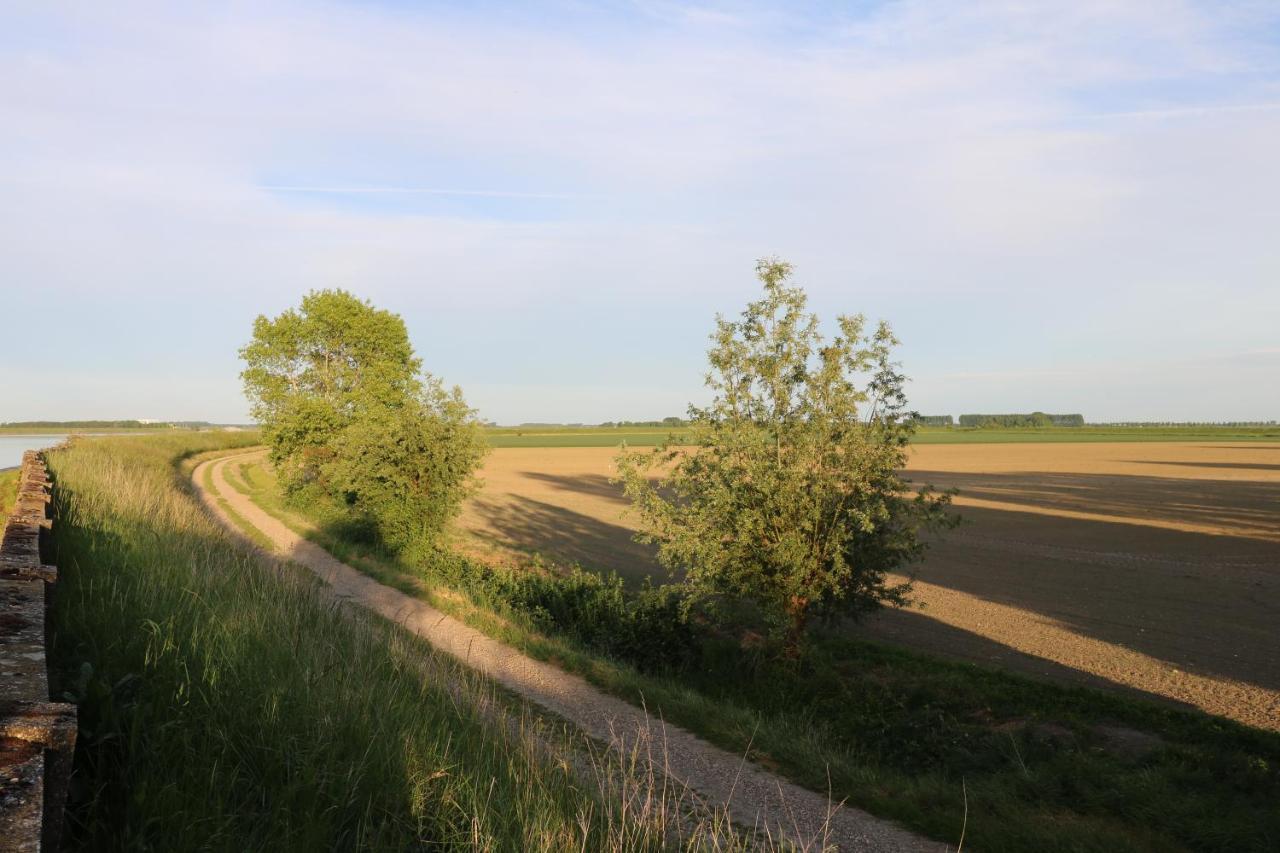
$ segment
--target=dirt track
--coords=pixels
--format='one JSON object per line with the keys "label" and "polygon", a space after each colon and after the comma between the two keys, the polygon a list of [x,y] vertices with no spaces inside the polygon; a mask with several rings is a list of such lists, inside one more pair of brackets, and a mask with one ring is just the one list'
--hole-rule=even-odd
{"label": "dirt track", "polygon": [[623,755],[649,755],[657,772],[669,774],[678,785],[687,786],[713,808],[726,808],[738,826],[768,832],[806,850],[920,851],[939,853],[949,849],[854,808],[832,805],[827,797],[799,787],[685,731],[654,718],[633,705],[599,691],[580,678],[525,655],[469,627],[419,600],[382,584],[348,566],[269,515],[228,483],[224,469],[230,459],[243,459],[241,455],[204,462],[193,471],[193,481],[211,511],[233,530],[236,526],[203,486],[203,473],[209,468],[214,490],[236,514],[263,533],[283,555],[313,571],[340,598],[373,611],[423,637],[435,647],[479,671],[515,693],[560,716],[600,743],[611,745]]}
{"label": "dirt track", "polygon": [[[1148,694],[1272,730],[1280,727],[1280,444],[1204,442],[1192,443],[926,445],[914,448],[908,474],[916,481],[963,490],[957,505],[969,523],[938,542],[919,571],[918,609],[884,613],[858,630],[865,635],[1066,681]],[[484,491],[467,506],[460,524],[473,551],[497,561],[534,550],[561,561],[615,570],[632,579],[661,572],[648,548],[634,544],[625,499],[609,481],[614,450],[606,448],[497,449],[486,462]]]}

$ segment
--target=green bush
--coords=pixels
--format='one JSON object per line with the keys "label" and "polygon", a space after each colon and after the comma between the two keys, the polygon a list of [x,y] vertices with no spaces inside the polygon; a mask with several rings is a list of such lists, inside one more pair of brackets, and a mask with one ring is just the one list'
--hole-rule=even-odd
{"label": "green bush", "polygon": [[490,566],[450,552],[435,551],[415,563],[430,577],[469,594],[475,600],[496,610],[522,614],[545,633],[567,637],[589,648],[628,663],[646,672],[683,670],[700,657],[706,634],[687,613],[685,589],[676,585],[655,587],[648,581],[637,591],[629,591],[617,573],[600,574],[575,567],[565,574]]}
{"label": "green bush", "polygon": [[263,434],[284,491],[298,503],[329,497],[343,507],[354,522],[365,522],[389,549],[399,553],[423,553],[432,548],[475,484],[474,474],[487,448],[475,417],[456,387],[448,391],[439,380],[421,371],[421,361],[414,354],[403,319],[342,291],[316,291],[305,296],[300,309],[287,311],[272,320],[260,315],[254,323],[253,340],[240,353],[246,364],[242,377],[253,415],[263,426]]}
{"label": "green bush", "polygon": [[807,310],[807,294],[791,282],[792,266],[776,259],[762,259],[756,266],[763,292],[734,322],[717,316],[705,382],[713,397],[706,407],[689,406],[689,426],[682,442],[697,449],[690,453],[670,442],[644,453],[622,449],[614,462],[639,522],[639,540],[657,545],[657,557],[699,599],[737,599],[758,608],[770,636],[785,642],[789,654],[798,656],[813,623],[834,621],[905,601],[909,586],[898,579],[924,556],[927,532],[953,526],[958,520],[947,511],[951,496],[912,486],[901,475],[915,426],[906,407],[905,379],[892,355],[898,343],[887,323],[870,329],[861,315],[839,315],[834,336],[822,335],[819,318]]}
{"label": "green bush", "polygon": [[474,473],[488,448],[457,388],[450,392],[432,379],[414,405],[376,410],[349,425],[333,442],[334,459],[323,468],[334,492],[344,497],[355,517],[366,519],[384,544],[392,550],[413,557],[432,549],[475,485]]}

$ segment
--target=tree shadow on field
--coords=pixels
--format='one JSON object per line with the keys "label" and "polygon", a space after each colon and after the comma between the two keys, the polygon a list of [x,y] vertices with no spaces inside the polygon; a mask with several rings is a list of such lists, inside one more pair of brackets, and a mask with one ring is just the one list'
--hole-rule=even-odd
{"label": "tree shadow on field", "polygon": [[956,659],[993,669],[1008,670],[1061,684],[1103,689],[1176,707],[1183,710],[1196,710],[1194,706],[1163,695],[1149,692],[1024,652],[979,634],[931,618],[926,611],[908,608],[886,608],[858,622],[847,624],[843,631],[849,637],[896,645],[904,645],[938,657]]}
{"label": "tree shadow on field", "polygon": [[1280,471],[1280,464],[1264,463],[1213,462],[1207,461],[1146,460],[1121,460],[1129,464],[1187,467],[1191,468],[1206,468],[1263,471]]}
{"label": "tree shadow on field", "polygon": [[[602,499],[619,506],[628,507],[632,504],[621,484],[613,483],[607,476],[596,474],[558,475],[532,471],[522,471],[520,475],[560,490]],[[671,494],[669,490],[659,488],[659,477],[650,475],[647,482],[664,497],[670,498]]]}
{"label": "tree shadow on field", "polygon": [[1116,521],[1150,522],[1219,528],[1219,533],[1280,543],[1280,521],[1276,509],[1280,504],[1280,482],[1192,479],[1171,477],[1047,472],[1029,472],[969,474],[935,471],[910,471],[913,480],[932,483],[939,488],[958,487],[963,498],[1008,502],[1026,505],[1029,509],[1076,512],[1112,516]]}
{"label": "tree shadow on field", "polygon": [[610,482],[608,477],[598,474],[558,475],[534,471],[521,471],[520,476],[548,485],[560,490],[569,491],[602,499],[623,506],[629,506],[630,502],[621,485]]}
{"label": "tree shadow on field", "polygon": [[[1051,618],[1081,634],[1146,654],[1180,668],[1280,691],[1280,650],[1274,640],[1280,619],[1280,484],[1130,476],[1046,473],[972,474],[912,471],[913,478],[961,489],[959,512],[969,523],[938,538],[917,571],[922,581]],[[1240,531],[1232,535],[1155,526],[1151,523],[1192,525]],[[1027,509],[963,506],[965,498],[998,501]],[[1065,511],[1108,516],[1104,519],[1082,519],[1053,513]]]}
{"label": "tree shadow on field", "polygon": [[635,542],[630,528],[602,521],[560,506],[521,496],[510,495],[499,501],[480,499],[474,502],[473,511],[487,529],[473,530],[474,535],[499,545],[537,552],[560,563],[578,563],[587,569],[616,571],[631,586],[638,586],[646,576],[658,582],[667,579],[666,571],[656,562],[656,548]]}
{"label": "tree shadow on field", "polygon": [[[1036,472],[981,474],[911,470],[912,480],[961,489],[960,499],[997,500],[1008,508],[956,506],[969,523],[937,537],[918,571],[920,580],[1051,618],[1073,631],[1168,662],[1174,667],[1280,689],[1280,650],[1275,647],[1275,624],[1280,623],[1280,483]],[[540,552],[554,559],[617,572],[633,585],[646,576],[665,580],[667,571],[656,564],[655,549],[634,543],[630,529],[532,498],[511,496],[475,504],[491,541]],[[893,620],[896,641],[912,645],[918,631],[921,646],[946,655],[952,642],[987,648],[976,655],[1000,662],[1026,659],[1035,665],[1008,665],[1076,683],[1102,679],[1033,657],[959,628],[949,628],[917,611],[891,611],[871,620]],[[562,475],[525,471],[530,480],[618,507],[627,503],[621,489],[602,474]],[[1219,528],[1236,536],[1170,528],[1152,524]],[[1074,519],[1067,513],[1086,513],[1107,518]]]}

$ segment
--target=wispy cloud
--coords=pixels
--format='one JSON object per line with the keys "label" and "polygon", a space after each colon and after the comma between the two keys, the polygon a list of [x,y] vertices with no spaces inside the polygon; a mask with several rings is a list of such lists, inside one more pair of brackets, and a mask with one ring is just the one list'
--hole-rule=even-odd
{"label": "wispy cloud", "polygon": [[584,199],[593,197],[582,194],[541,192],[526,192],[495,190],[476,190],[397,186],[362,187],[356,186],[313,186],[261,184],[260,189],[278,192],[336,194],[397,194],[526,199]]}
{"label": "wispy cloud", "polygon": [[[281,310],[309,287],[348,286],[405,314],[433,368],[457,382],[495,388],[518,381],[575,388],[636,388],[632,411],[618,411],[625,393],[592,411],[589,393],[541,391],[506,410],[495,395],[488,414],[501,419],[579,419],[653,416],[655,369],[687,397],[698,393],[705,329],[713,311],[735,311],[750,290],[751,260],[775,252],[793,259],[820,310],[863,310],[896,321],[925,410],[956,399],[947,384],[958,378],[971,408],[1016,407],[1030,391],[1111,405],[1124,389],[1092,392],[1071,365],[1096,356],[1111,363],[1270,346],[1278,313],[1280,151],[1280,10],[1269,4],[1146,0],[1140,3],[957,3],[923,0],[863,6],[650,3],[592,8],[553,3],[539,10],[274,1],[243,7],[134,3],[69,7],[39,3],[13,15],[0,42],[0,156],[7,177],[0,212],[8,305],[59,313],[67,365],[105,361],[115,378],[163,361],[226,377],[225,399],[236,398],[235,351],[254,313]],[[1160,400],[1142,398],[1116,416],[1211,416],[1194,379],[1173,377]],[[1246,416],[1265,414],[1255,374],[1219,377]],[[199,332],[157,332],[190,324],[191,304],[201,304]],[[555,219],[510,214],[556,208]]]}
{"label": "wispy cloud", "polygon": [[1280,101],[1269,103],[1239,104],[1226,104],[1157,109],[1099,112],[1079,115],[1079,119],[1118,119],[1123,118],[1160,119],[1194,118],[1237,113],[1246,113],[1280,111]]}

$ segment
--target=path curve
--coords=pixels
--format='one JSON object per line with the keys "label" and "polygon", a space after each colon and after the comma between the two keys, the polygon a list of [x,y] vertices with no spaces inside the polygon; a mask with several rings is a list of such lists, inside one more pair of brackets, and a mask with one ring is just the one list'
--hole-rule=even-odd
{"label": "path curve", "polygon": [[[263,452],[257,451],[205,461],[192,470],[193,483],[208,508],[233,531],[237,528],[217,500],[225,501],[232,511],[265,535],[285,557],[311,570],[330,587],[334,596],[369,609],[419,635],[439,649],[519,695],[570,722],[591,737],[629,753],[637,744],[661,744],[659,770],[701,795],[712,807],[726,807],[735,823],[779,834],[803,849],[855,851],[925,851],[943,853],[949,846],[920,837],[894,824],[798,786],[700,738],[683,729],[649,716],[645,711],[597,689],[584,680],[524,654],[493,639],[421,601],[378,582],[342,562],[317,545],[299,536],[230,485],[223,472],[227,463]],[[210,470],[214,494],[208,494],[203,482],[205,469]]]}

